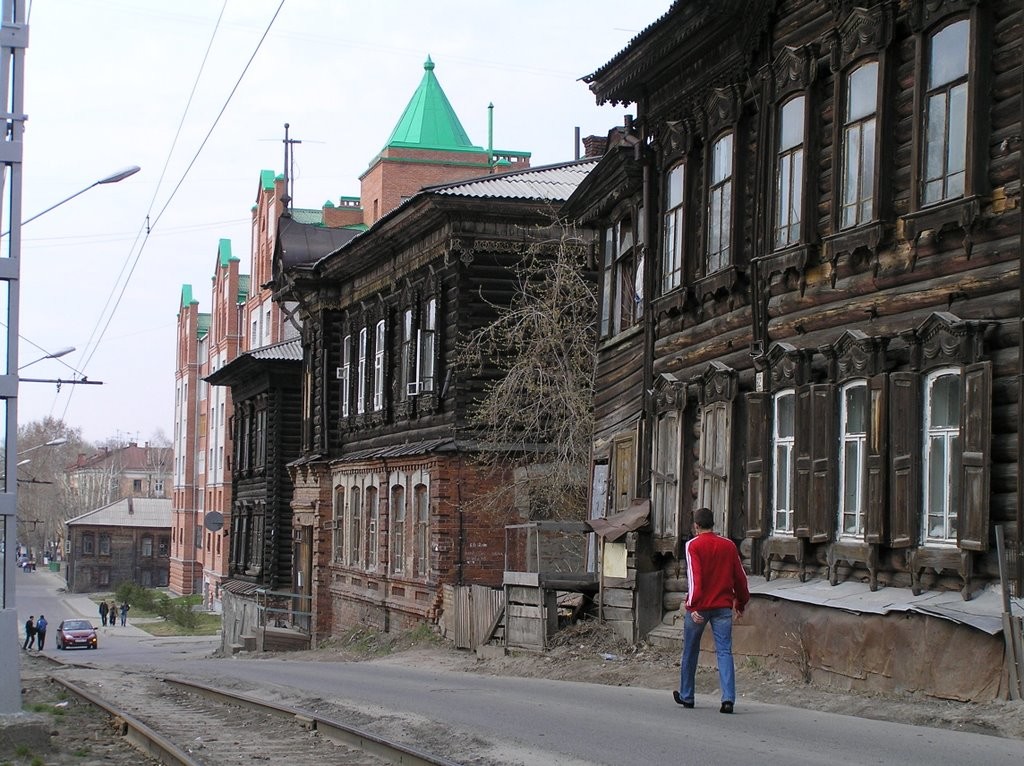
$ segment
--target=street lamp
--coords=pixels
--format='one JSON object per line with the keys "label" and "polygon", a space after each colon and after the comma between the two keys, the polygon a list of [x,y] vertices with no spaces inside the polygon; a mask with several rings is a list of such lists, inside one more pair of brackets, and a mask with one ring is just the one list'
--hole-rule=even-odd
{"label": "street lamp", "polygon": [[67,443],[67,438],[63,437],[57,437],[44,443],[28,448],[17,453],[18,458],[19,457],[27,453],[41,448],[48,447],[59,446]]}
{"label": "street lamp", "polygon": [[[110,184],[119,182],[137,173],[141,169],[138,165],[133,165],[120,170],[94,182],[71,195],[50,206],[44,210],[28,218],[21,221],[22,226],[36,219],[60,206],[91,189],[99,185]],[[10,233],[10,228],[0,236],[0,238]]]}
{"label": "street lamp", "polygon": [[45,355],[18,367],[19,371],[42,360],[59,358],[75,351],[75,347],[66,347],[52,353]]}

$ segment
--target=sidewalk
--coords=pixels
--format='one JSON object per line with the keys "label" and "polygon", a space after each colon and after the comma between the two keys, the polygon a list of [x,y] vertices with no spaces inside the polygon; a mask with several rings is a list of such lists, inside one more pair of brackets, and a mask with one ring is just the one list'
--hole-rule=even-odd
{"label": "sidewalk", "polygon": [[[74,616],[89,620],[96,628],[100,635],[119,635],[154,638],[151,634],[136,626],[130,612],[125,626],[103,626],[100,620],[97,602],[93,601],[89,594],[81,593],[66,593],[66,582],[60,573],[40,569],[28,576],[41,578],[51,584],[58,598],[62,601],[69,616]],[[138,618],[138,623],[153,622],[160,622],[160,617]]]}

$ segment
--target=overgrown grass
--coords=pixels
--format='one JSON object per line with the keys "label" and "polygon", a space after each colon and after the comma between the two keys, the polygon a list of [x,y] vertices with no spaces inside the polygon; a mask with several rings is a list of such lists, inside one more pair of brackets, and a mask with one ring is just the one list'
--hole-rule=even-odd
{"label": "overgrown grass", "polygon": [[[195,595],[172,597],[161,591],[144,588],[133,583],[126,582],[118,585],[113,595],[116,604],[126,603],[130,604],[129,619],[159,617],[162,622],[132,622],[135,626],[153,635],[162,636],[193,635],[214,635],[221,629],[221,615],[194,611],[193,607],[201,603],[201,596]],[[101,601],[110,599],[94,598],[97,604]]]}
{"label": "overgrown grass", "polygon": [[396,652],[412,648],[438,645],[441,640],[435,629],[428,625],[422,624],[406,631],[393,633],[388,633],[365,627],[355,628],[320,644],[320,648],[332,648],[345,650],[364,658],[386,656]]}
{"label": "overgrown grass", "polygon": [[203,612],[195,614],[196,619],[190,627],[183,626],[178,623],[168,620],[156,622],[138,622],[135,626],[155,636],[184,636],[188,635],[197,636],[215,635],[220,631],[222,623],[221,615]]}

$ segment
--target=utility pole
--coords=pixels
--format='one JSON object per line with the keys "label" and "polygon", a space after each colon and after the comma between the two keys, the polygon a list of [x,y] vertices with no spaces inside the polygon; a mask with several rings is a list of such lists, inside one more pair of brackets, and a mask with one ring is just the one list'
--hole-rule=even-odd
{"label": "utility pole", "polygon": [[0,178],[0,224],[4,215],[9,221],[9,235],[0,245],[0,286],[6,294],[7,313],[6,336],[6,353],[0,356],[0,425],[4,432],[2,467],[0,471],[0,554],[2,561],[0,588],[0,715],[15,715],[21,711],[18,624],[15,596],[15,579],[17,551],[17,440],[18,352],[20,297],[20,272],[22,205],[22,160],[24,125],[24,56],[28,43],[27,0],[2,0],[2,15],[0,19],[0,93],[2,100],[4,130],[0,142],[0,160],[4,171]]}

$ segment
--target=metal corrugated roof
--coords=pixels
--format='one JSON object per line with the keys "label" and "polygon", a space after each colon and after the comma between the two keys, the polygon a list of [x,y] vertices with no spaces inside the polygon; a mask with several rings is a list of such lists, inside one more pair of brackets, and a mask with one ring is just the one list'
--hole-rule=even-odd
{"label": "metal corrugated roof", "polygon": [[172,520],[172,504],[169,498],[124,498],[108,505],[83,514],[67,521],[67,525],[109,526],[128,527],[170,527]]}
{"label": "metal corrugated roof", "polygon": [[293,220],[299,223],[313,225],[323,225],[323,211],[318,209],[311,209],[291,208],[289,212]]}
{"label": "metal corrugated roof", "polygon": [[427,454],[435,452],[451,451],[455,449],[455,440],[451,438],[435,439],[361,450],[348,454],[332,462],[337,463],[355,462],[369,459],[403,457]]}
{"label": "metal corrugated roof", "polygon": [[272,360],[301,361],[303,357],[302,347],[300,339],[296,338],[252,350],[245,354],[257,360]]}
{"label": "metal corrugated roof", "polygon": [[582,160],[488,176],[453,184],[425,188],[425,192],[439,195],[478,198],[492,198],[549,201],[565,201],[598,162],[598,158],[588,158]]}

